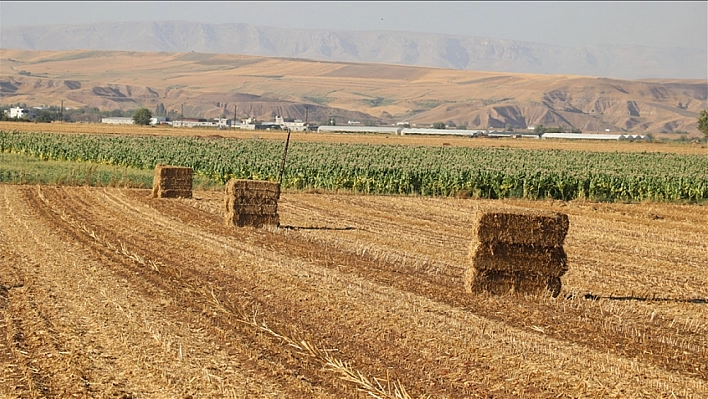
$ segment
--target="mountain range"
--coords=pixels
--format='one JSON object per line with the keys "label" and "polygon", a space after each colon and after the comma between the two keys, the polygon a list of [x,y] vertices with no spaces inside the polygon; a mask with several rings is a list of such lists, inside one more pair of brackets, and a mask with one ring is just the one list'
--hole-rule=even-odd
{"label": "mountain range", "polygon": [[[591,45],[574,48],[510,40],[425,33],[386,31],[357,31],[306,29],[289,29],[241,24],[220,24],[168,21],[164,22],[127,22],[80,25],[18,26],[0,27],[0,47],[7,49],[36,50],[102,50],[157,52],[191,52],[298,58],[324,61],[391,64],[463,70],[556,75],[576,75],[623,79],[706,79],[708,75],[708,51],[683,48],[657,48],[628,45]],[[491,31],[490,36],[504,33]]]}
{"label": "mountain range", "polygon": [[384,124],[407,122],[420,125],[444,122],[470,128],[521,129],[539,125],[580,129],[585,132],[615,131],[663,133],[686,132],[698,134],[697,119],[700,112],[708,107],[708,81],[699,79],[663,79],[629,80],[582,76],[475,71],[376,63],[340,62],[305,59],[191,52],[153,52],[84,50],[62,51],[35,51],[0,49],[0,98],[2,105],[24,103],[30,106],[57,105],[129,111],[145,106],[152,110],[163,109],[189,117],[254,117],[261,120],[272,120],[276,116],[320,123],[334,117],[338,124],[350,121]]}

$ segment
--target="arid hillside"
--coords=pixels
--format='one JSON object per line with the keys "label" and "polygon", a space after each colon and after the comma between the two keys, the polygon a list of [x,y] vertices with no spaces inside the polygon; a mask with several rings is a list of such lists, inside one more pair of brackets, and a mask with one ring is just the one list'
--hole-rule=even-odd
{"label": "arid hillside", "polygon": [[69,107],[91,106],[106,110],[120,109],[127,110],[143,106],[154,110],[161,102],[167,110],[177,110],[190,117],[247,116],[270,120],[276,115],[318,122],[334,117],[339,124],[352,120],[391,123],[405,121],[415,124],[451,121],[469,128],[524,128],[535,125],[572,127],[587,132],[603,131],[660,132],[685,131],[697,136],[696,120],[700,111],[708,106],[708,83],[704,80],[622,80],[566,75],[541,75],[466,71],[384,64],[364,64],[202,53],[150,53],[103,51],[65,51],[61,52],[2,50],[0,84],[3,106],[20,102],[31,106],[64,104]]}
{"label": "arid hillside", "polygon": [[[674,78],[687,79],[704,79],[707,75],[706,48],[687,48],[683,46],[667,48],[620,44],[598,44],[572,47],[497,38],[504,33],[497,29],[487,32],[493,37],[463,36],[417,32],[393,31],[382,22],[380,29],[370,31],[330,29],[300,29],[232,23],[221,24],[180,21],[151,21],[133,22],[125,21],[79,25],[1,26],[0,31],[3,48],[38,51],[99,50],[154,52],[194,52],[294,58],[338,62],[379,63],[473,71],[496,71],[508,73],[565,74],[609,77],[621,79]],[[561,33],[556,25],[539,28]]]}

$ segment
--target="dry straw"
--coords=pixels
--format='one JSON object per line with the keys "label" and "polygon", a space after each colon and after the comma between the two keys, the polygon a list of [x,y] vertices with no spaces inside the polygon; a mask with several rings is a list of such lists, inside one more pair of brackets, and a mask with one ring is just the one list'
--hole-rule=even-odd
{"label": "dry straw", "polygon": [[521,212],[484,212],[479,214],[475,225],[474,234],[480,243],[495,243],[520,244],[552,247],[562,246],[569,227],[568,215],[551,212],[529,210]]}
{"label": "dry straw", "polygon": [[153,181],[152,198],[192,198],[193,170],[188,167],[181,167],[158,164],[155,168],[155,172]]}
{"label": "dry straw", "polygon": [[279,216],[277,212],[277,208],[280,191],[278,183],[267,181],[261,181],[237,179],[232,179],[225,185],[225,224],[228,226],[235,226],[242,227],[247,226],[260,227],[266,225],[279,225]]}
{"label": "dry straw", "polygon": [[475,236],[470,244],[469,257],[470,264],[465,274],[465,287],[468,292],[487,292],[498,295],[510,293],[537,295],[549,292],[555,297],[560,293],[561,285],[560,277],[567,271],[567,256],[562,246],[568,231],[569,223],[567,215],[556,213],[536,211],[525,212],[487,212],[479,214],[473,226]]}

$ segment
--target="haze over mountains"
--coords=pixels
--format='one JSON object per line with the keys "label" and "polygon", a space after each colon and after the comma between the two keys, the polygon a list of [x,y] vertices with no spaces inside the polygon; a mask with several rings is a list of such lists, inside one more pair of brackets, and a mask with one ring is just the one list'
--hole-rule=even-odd
{"label": "haze over mountains", "polygon": [[509,40],[493,39],[494,35],[503,36],[503,32],[489,31],[489,38],[457,36],[439,34],[385,31],[353,31],[285,29],[244,24],[211,24],[188,22],[123,22],[82,25],[14,26],[0,28],[0,47],[7,49],[42,50],[107,50],[169,52],[195,52],[284,57],[346,62],[379,63],[467,70],[539,74],[564,74],[626,79],[672,78],[677,79],[706,79],[708,75],[708,51],[683,48],[658,48],[624,45],[594,45],[574,48]]}
{"label": "haze over mountains", "polygon": [[352,63],[285,58],[190,52],[177,53],[79,50],[69,51],[32,51],[3,49],[0,53],[0,97],[3,105],[24,103],[30,106],[63,104],[68,107],[94,107],[104,110],[134,110],[142,106],[154,110],[162,104],[166,110],[175,110],[187,117],[254,117],[260,120],[273,120],[275,115],[321,123],[335,117],[339,125],[353,121],[389,124],[406,121],[423,125],[450,121],[469,128],[520,129],[539,125],[580,129],[585,132],[624,131],[643,133],[679,132],[697,133],[698,113],[708,106],[708,81],[683,79],[625,80],[582,76],[473,71],[373,63]]}

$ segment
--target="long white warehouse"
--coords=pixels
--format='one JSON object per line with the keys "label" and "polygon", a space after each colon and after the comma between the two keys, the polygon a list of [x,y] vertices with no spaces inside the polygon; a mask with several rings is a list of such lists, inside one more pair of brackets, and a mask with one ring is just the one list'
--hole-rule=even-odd
{"label": "long white warehouse", "polygon": [[402,135],[410,135],[414,134],[427,135],[437,135],[458,136],[477,137],[488,132],[484,130],[454,130],[442,129],[420,128],[403,128],[400,133]]}
{"label": "long white warehouse", "polygon": [[370,133],[389,134],[398,135],[402,128],[398,127],[380,127],[358,126],[328,126],[319,126],[317,130],[318,133]]}
{"label": "long white warehouse", "polygon": [[541,138],[546,139],[574,139],[597,140],[618,140],[622,141],[627,140],[631,141],[638,140],[642,140],[649,141],[652,139],[648,136],[636,135],[621,135],[599,134],[566,133],[545,133],[541,135]]}

